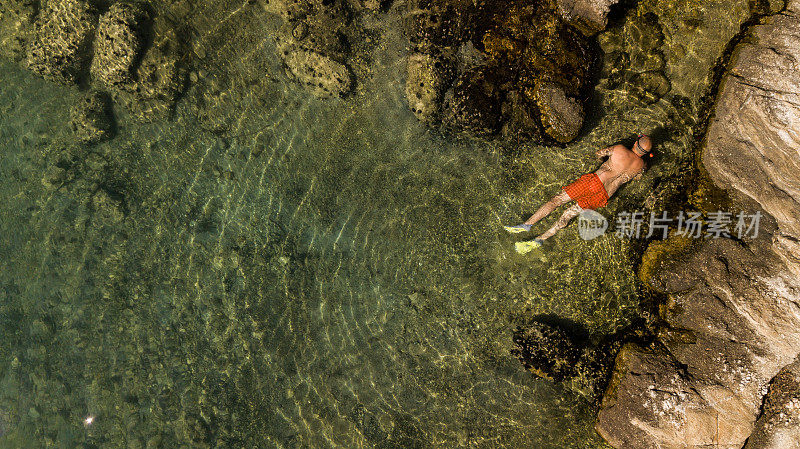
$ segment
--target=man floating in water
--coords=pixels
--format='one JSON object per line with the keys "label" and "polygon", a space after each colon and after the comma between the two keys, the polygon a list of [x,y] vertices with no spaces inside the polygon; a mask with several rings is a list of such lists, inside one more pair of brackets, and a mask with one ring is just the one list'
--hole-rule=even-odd
{"label": "man floating in water", "polygon": [[595,172],[584,175],[569,185],[543,205],[525,223],[515,226],[505,226],[506,231],[513,233],[526,232],[535,224],[559,207],[571,201],[578,203],[568,208],[551,228],[531,241],[515,243],[516,251],[523,254],[542,246],[542,242],[552,236],[568,224],[570,220],[577,216],[585,209],[593,210],[605,206],[610,198],[620,186],[634,179],[640,179],[647,166],[642,157],[649,153],[652,147],[651,138],[641,133],[631,149],[619,144],[597,151],[596,156],[601,159],[609,157]]}

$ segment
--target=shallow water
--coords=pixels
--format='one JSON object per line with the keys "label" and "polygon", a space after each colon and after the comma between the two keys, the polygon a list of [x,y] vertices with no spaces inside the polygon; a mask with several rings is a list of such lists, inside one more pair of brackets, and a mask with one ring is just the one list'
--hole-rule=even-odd
{"label": "shallow water", "polygon": [[[545,252],[524,256],[513,253],[515,237],[502,234],[499,225],[518,222],[572,178],[596,166],[592,151],[644,129],[670,128],[659,147],[662,157],[643,182],[622,190],[606,212],[642,209],[643,199],[667,185],[662,181],[686,169],[696,94],[685,73],[705,74],[725,42],[695,38],[689,55],[710,54],[700,63],[690,58],[669,58],[674,92],[689,98],[688,104],[668,96],[651,106],[629,96],[625,86],[608,89],[601,79],[591,119],[593,127],[568,148],[523,147],[512,151],[496,143],[443,135],[425,128],[409,111],[403,97],[403,38],[387,31],[373,48],[370,78],[348,100],[316,100],[285,79],[267,32],[274,25],[257,7],[219,3],[216,17],[235,17],[222,25],[187,16],[197,30],[192,46],[202,49],[202,77],[180,101],[174,119],[142,125],[117,108],[119,134],[114,140],[91,149],[70,144],[67,110],[80,92],[46,83],[9,62],[0,63],[0,200],[0,324],[0,447],[490,447],[591,448],[603,445],[592,429],[594,415],[585,397],[525,372],[509,352],[514,326],[542,313],[574,321],[596,336],[621,328],[637,315],[638,291],[634,269],[635,243],[609,235],[584,243],[573,225],[553,239]],[[51,188],[41,181],[55,166],[66,183]],[[707,10],[726,18],[722,4],[712,3]],[[612,28],[602,46],[616,46]],[[731,27],[730,23],[705,23],[707,28]]]}

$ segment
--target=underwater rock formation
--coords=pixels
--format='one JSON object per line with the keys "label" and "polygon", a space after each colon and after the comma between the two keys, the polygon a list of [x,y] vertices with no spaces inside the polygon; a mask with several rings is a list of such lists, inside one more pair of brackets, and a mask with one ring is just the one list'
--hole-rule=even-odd
{"label": "underwater rock formation", "polygon": [[113,87],[132,82],[136,63],[138,63],[145,45],[145,29],[146,23],[149,19],[149,15],[140,3],[114,3],[107,12],[100,17],[94,44],[94,55],[90,71],[94,81],[98,82],[108,87]]}
{"label": "underwater rock formation", "polygon": [[317,52],[302,50],[289,51],[284,60],[290,75],[300,83],[308,86],[312,92],[319,96],[342,95],[349,91],[352,85],[351,74],[346,66]]}
{"label": "underwater rock formation", "polygon": [[[277,0],[264,3],[266,11],[281,16],[285,22],[277,37],[279,52],[285,63],[288,75],[299,83],[308,86],[316,96],[343,96],[351,90],[353,83],[353,77],[347,61],[351,48],[351,35],[358,32],[353,24],[353,5],[345,0],[308,0],[294,1]],[[377,9],[380,5],[372,5],[371,9]]]}
{"label": "underwater rock formation", "polygon": [[567,96],[564,88],[554,83],[541,82],[536,84],[533,96],[541,114],[542,125],[548,134],[560,142],[569,142],[576,137],[582,125],[584,116],[584,110],[582,106],[576,99]]}
{"label": "underwater rock formation", "polygon": [[581,354],[581,349],[565,331],[554,326],[538,322],[534,322],[526,326],[518,328],[514,333],[513,340],[516,346],[512,353],[518,357],[526,369],[540,377],[560,381],[571,375],[573,369]]}
{"label": "underwater rock formation", "polygon": [[[525,368],[538,377],[561,382],[574,391],[592,400],[598,400],[606,385],[609,373],[613,365],[614,357],[625,340],[612,336],[606,337],[596,344],[589,341],[581,342],[560,326],[537,321],[516,328],[513,337],[514,347],[510,353],[518,358]],[[644,335],[638,334],[637,339]]]}
{"label": "underwater rock formation", "polygon": [[28,44],[26,64],[28,68],[48,80],[62,84],[75,84],[84,76],[89,62],[89,51],[97,24],[98,16],[92,6],[80,0],[60,0],[46,3],[35,24],[35,30]]}
{"label": "underwater rock formation", "polygon": [[[446,128],[481,136],[502,136],[511,140],[528,139],[543,143],[565,143],[575,139],[584,121],[584,106],[590,93],[589,81],[596,61],[590,41],[562,18],[556,5],[548,0],[532,2],[514,1],[509,3],[436,0],[410,2],[404,17],[404,30],[414,47],[408,62],[406,89],[409,106],[421,120],[437,127],[440,119]],[[457,64],[465,45],[479,54],[480,65]],[[420,71],[425,69],[426,85],[420,86]],[[437,70],[429,69],[432,63]]]}
{"label": "underwater rock formation", "polygon": [[606,56],[612,63],[608,65],[612,70],[608,73],[602,73],[607,78],[607,88],[621,88],[624,84],[627,91],[644,104],[654,104],[671,91],[671,84],[664,72],[666,65],[666,58],[661,50],[665,37],[657,16],[651,12],[640,16],[632,16],[625,23],[622,29],[603,34],[602,39],[613,42],[615,47],[621,48],[625,51],[614,51]]}
{"label": "underwater rock formation", "polygon": [[497,83],[496,74],[488,66],[480,66],[462,74],[445,97],[444,108],[444,122],[450,127],[471,133],[478,136],[489,136],[497,133],[501,127],[503,94]]}
{"label": "underwater rock formation", "polygon": [[[737,209],[754,212],[761,206],[769,216],[762,220],[758,238],[735,241],[731,239],[706,239],[685,258],[663,262],[662,271],[650,277],[651,287],[668,295],[668,301],[662,308],[657,351],[628,346],[617,357],[614,377],[604,398],[596,430],[615,447],[636,448],[710,447],[741,448],[747,440],[750,447],[791,447],[784,438],[797,433],[796,415],[793,388],[788,379],[800,352],[800,263],[798,255],[800,204],[800,152],[800,105],[800,76],[796,66],[800,58],[800,1],[792,0],[784,11],[761,20],[736,47],[727,67],[707,131],[703,152],[703,164],[716,184],[728,190]],[[775,414],[773,410],[786,408],[788,413]],[[775,426],[775,417],[788,419]]]}
{"label": "underwater rock formation", "polygon": [[619,0],[557,0],[558,11],[566,21],[586,35],[591,36],[603,30],[607,26],[608,20],[608,14],[611,7],[619,2]]}
{"label": "underwater rock formation", "polygon": [[[100,17],[90,4],[79,0],[59,0],[46,3],[30,32],[26,31],[23,21],[18,21],[18,26],[9,28],[9,35],[2,34],[3,42],[27,42],[27,56],[24,64],[31,70],[48,80],[62,84],[75,84],[86,80],[89,73],[94,86],[108,90],[115,102],[121,104],[140,120],[149,121],[166,117],[184,86],[186,78],[186,57],[185,46],[172,23],[161,15],[151,21],[147,4],[122,2],[115,3]],[[14,9],[16,16],[28,18],[35,16],[35,7],[26,0],[18,0],[19,8]],[[12,46],[0,45],[0,50],[13,57],[19,52]],[[0,22],[1,31],[6,31],[7,22],[5,16]]]}
{"label": "underwater rock formation", "polygon": [[71,120],[71,128],[78,141],[87,144],[94,144],[113,137],[114,129],[113,114],[112,116],[110,100],[107,94],[97,91],[93,91],[88,93],[73,106],[70,112]]}
{"label": "underwater rock formation", "polygon": [[442,97],[447,77],[445,66],[437,58],[425,53],[413,53],[409,58],[407,65],[406,84],[406,96],[412,111],[420,120],[428,122],[438,119]]}
{"label": "underwater rock formation", "polygon": [[180,38],[175,26],[164,17],[160,16],[153,19],[152,30],[152,44],[146,49],[136,70],[134,79],[130,82],[120,84],[111,90],[112,96],[116,102],[124,106],[141,121],[150,121],[167,117],[183,89],[187,79],[187,70],[185,46]]}

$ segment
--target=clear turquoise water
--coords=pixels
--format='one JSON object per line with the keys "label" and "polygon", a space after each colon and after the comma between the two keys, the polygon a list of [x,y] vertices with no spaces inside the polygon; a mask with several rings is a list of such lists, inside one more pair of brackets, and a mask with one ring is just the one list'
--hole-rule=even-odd
{"label": "clear turquoise water", "polygon": [[[0,63],[0,256],[0,447],[166,447],[323,447],[366,448],[489,447],[594,448],[602,444],[592,429],[594,414],[585,397],[526,373],[509,353],[514,326],[542,312],[573,320],[597,335],[617,330],[635,316],[638,301],[631,244],[609,235],[586,244],[572,227],[556,237],[547,253],[523,257],[512,252],[515,238],[499,232],[500,225],[519,221],[569,179],[594,167],[593,150],[643,129],[673,124],[674,132],[660,144],[664,162],[644,182],[623,191],[608,212],[638,208],[660,179],[677,173],[690,152],[689,119],[674,124],[683,111],[667,100],[649,106],[599,85],[592,130],[570,147],[503,149],[495,143],[442,135],[417,122],[403,100],[403,47],[391,32],[376,46],[369,79],[347,100],[315,100],[285,79],[268,38],[237,40],[228,35],[268,28],[261,14],[244,12],[235,29],[198,23],[202,74],[178,105],[174,120],[141,124],[118,109],[119,135],[112,141],[90,149],[73,144],[66,123],[78,90],[51,85],[7,62]],[[56,189],[41,182],[55,171],[69,181]],[[675,58],[673,70],[698,63]]]}

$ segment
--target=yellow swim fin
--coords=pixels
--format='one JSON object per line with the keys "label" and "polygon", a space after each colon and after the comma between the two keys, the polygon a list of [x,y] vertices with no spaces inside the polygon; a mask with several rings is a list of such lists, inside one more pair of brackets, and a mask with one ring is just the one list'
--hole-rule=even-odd
{"label": "yellow swim fin", "polygon": [[531,230],[532,225],[522,224],[514,226],[504,226],[504,228],[507,232],[512,233],[518,233],[527,232]]}
{"label": "yellow swim fin", "polygon": [[538,239],[535,239],[530,241],[518,242],[515,243],[515,249],[517,253],[522,254],[526,254],[531,251],[542,247],[542,241]]}

